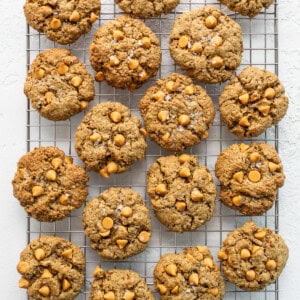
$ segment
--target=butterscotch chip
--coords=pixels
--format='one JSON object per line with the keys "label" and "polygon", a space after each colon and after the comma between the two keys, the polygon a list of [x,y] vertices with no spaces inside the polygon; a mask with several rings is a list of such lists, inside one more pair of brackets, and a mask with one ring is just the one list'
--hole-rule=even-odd
{"label": "butterscotch chip", "polygon": [[268,105],[261,105],[263,106],[259,106],[258,109],[263,115],[263,116],[267,116],[269,114],[271,107]]}
{"label": "butterscotch chip", "polygon": [[38,69],[35,73],[36,78],[38,79],[42,79],[45,75],[45,70],[41,69]]}
{"label": "butterscotch chip", "polygon": [[186,203],[182,201],[178,201],[180,202],[176,202],[175,207],[176,205],[177,210],[181,212],[185,211],[186,207]]}
{"label": "butterscotch chip", "polygon": [[67,249],[62,252],[62,256],[66,257],[64,258],[72,259],[73,255],[73,251],[72,248],[68,248],[70,249]]}
{"label": "butterscotch chip", "polygon": [[197,286],[199,283],[199,275],[196,273],[192,273],[189,277],[189,282],[190,284],[195,285]]}
{"label": "butterscotch chip", "polygon": [[158,119],[162,122],[168,121],[167,120],[169,116],[169,111],[160,111],[157,116]]}
{"label": "butterscotch chip", "polygon": [[160,195],[164,195],[167,194],[168,191],[166,185],[164,184],[158,184],[155,188],[155,193]]}
{"label": "butterscotch chip", "polygon": [[[17,165],[17,169],[12,182],[14,195],[25,209],[28,215],[42,222],[52,222],[63,219],[73,211],[81,206],[85,200],[88,193],[86,185],[88,180],[88,176],[83,168],[77,165],[69,164],[65,161],[66,157],[63,151],[56,147],[49,146],[36,148],[32,151],[22,156],[19,160]],[[66,198],[65,201],[62,201],[62,196]],[[23,175],[20,170],[25,171]]]}
{"label": "butterscotch chip", "polygon": [[162,296],[164,294],[167,292],[167,288],[162,284],[157,284],[157,288]]}
{"label": "butterscotch chip", "polygon": [[218,69],[220,69],[223,65],[223,59],[219,56],[215,56],[211,59],[211,63],[213,67],[213,68]]}
{"label": "butterscotch chip", "polygon": [[225,260],[228,259],[228,256],[225,250],[224,249],[220,249],[222,250],[219,250],[218,254],[218,258],[221,260]]}
{"label": "butterscotch chip", "polygon": [[249,121],[247,116],[242,117],[239,121],[239,125],[243,126],[244,127],[249,127],[251,125]]}
{"label": "butterscotch chip", "polygon": [[91,13],[98,19],[100,11],[100,0],[81,0],[80,2],[72,3],[71,7],[69,2],[53,1],[36,1],[26,0],[24,7],[24,11],[27,22],[37,31],[45,34],[47,38],[61,44],[67,44],[75,42],[81,35],[89,32],[92,26]]}
{"label": "butterscotch chip", "polygon": [[133,300],[135,297],[135,293],[130,291],[126,291],[124,295],[124,300]]}
{"label": "butterscotch chip", "polygon": [[268,165],[269,171],[272,173],[278,170],[280,170],[280,168],[281,168],[279,164],[276,164],[272,162],[269,162]]}
{"label": "butterscotch chip", "polygon": [[102,71],[98,71],[100,72],[97,72],[95,76],[95,80],[99,82],[103,81],[105,79],[104,75]]}
{"label": "butterscotch chip", "polygon": [[[121,188],[113,187],[106,190],[97,197],[95,197],[86,204],[83,213],[83,221],[85,233],[91,240],[91,247],[97,251],[100,257],[110,259],[122,259],[142,252],[147,246],[152,231],[150,213],[140,195],[131,189],[127,188]],[[102,234],[109,230],[109,234]]]}
{"label": "butterscotch chip", "polygon": [[215,167],[215,173],[221,183],[221,187],[220,200],[226,205],[241,212],[246,215],[261,215],[271,208],[276,198],[277,191],[284,183],[285,177],[281,168],[276,168],[276,172],[270,171],[270,164],[273,171],[272,164],[280,165],[281,161],[275,149],[270,145],[262,143],[252,143],[248,145],[242,144],[235,144],[223,150],[217,159]]}
{"label": "butterscotch chip", "polygon": [[190,169],[187,167],[182,167],[179,171],[179,175],[180,177],[184,177],[185,178],[190,176],[191,174]]}
{"label": "butterscotch chip", "polygon": [[186,48],[188,46],[189,38],[186,36],[181,36],[178,41],[178,44],[180,48]]}
{"label": "butterscotch chip", "polygon": [[17,266],[17,269],[20,274],[24,274],[29,270],[29,266],[27,262],[23,261],[20,261]]}
{"label": "butterscotch chip", "polygon": [[172,92],[175,91],[176,85],[174,81],[170,80],[171,81],[167,81],[165,85],[166,89],[168,92]]}
{"label": "butterscotch chip", "polygon": [[[269,228],[264,228],[258,227],[253,221],[248,221],[241,227],[229,232],[226,238],[223,242],[223,246],[222,251],[226,251],[227,255],[227,259],[221,259],[221,262],[224,274],[230,282],[235,284],[242,289],[248,291],[258,291],[263,289],[277,279],[284,267],[288,258],[288,248],[281,236],[275,233]],[[264,239],[254,239],[253,236],[260,232],[264,232],[265,235]],[[270,272],[273,276],[264,275]],[[277,264],[273,258],[280,262]],[[265,257],[267,256],[272,257],[272,258]],[[240,255],[235,254],[240,253]]]}
{"label": "butterscotch chip", "polygon": [[[18,272],[22,271],[19,266],[26,265],[26,271],[21,272],[22,276],[19,282],[19,287],[27,289],[28,297],[31,299],[48,299],[53,298],[60,299],[74,299],[80,292],[84,284],[85,258],[79,247],[64,239],[52,236],[43,236],[31,241],[24,250],[20,253],[20,261],[18,265]],[[70,259],[62,255],[62,249],[70,249],[74,255],[75,259]],[[47,252],[47,258],[43,260],[40,255]]]}
{"label": "butterscotch chip", "polygon": [[[82,103],[85,102],[87,104],[94,99],[95,90],[92,76],[87,70],[84,64],[80,62],[78,58],[72,55],[71,51],[66,49],[52,48],[54,49],[45,50],[37,55],[30,66],[24,86],[24,92],[30,101],[33,108],[37,110],[40,115],[45,118],[56,121],[65,120],[82,111]],[[36,69],[44,69],[48,71],[43,74],[43,80],[37,80],[36,75]]]}
{"label": "butterscotch chip", "polygon": [[191,47],[190,50],[195,53],[201,53],[203,50],[202,46],[200,42],[198,42],[194,43]]}
{"label": "butterscotch chip", "polygon": [[223,40],[220,36],[216,35],[218,36],[214,36],[212,39],[212,45],[216,47],[218,47],[222,45],[223,44]]}
{"label": "butterscotch chip", "polygon": [[89,138],[92,143],[101,142],[102,138],[100,134],[96,132],[93,132],[92,135],[91,134]]}
{"label": "butterscotch chip", "polygon": [[114,39],[119,40],[123,40],[125,36],[123,32],[119,30],[115,30],[114,29],[113,34]]}
{"label": "butterscotch chip", "polygon": [[[104,77],[108,84],[116,88],[127,89],[133,91],[138,88],[151,77],[155,76],[160,66],[161,60],[161,50],[159,44],[159,40],[149,27],[146,26],[143,22],[128,15],[123,15],[100,26],[94,35],[93,46],[90,50],[90,61],[92,66],[96,72],[102,72]],[[122,39],[116,40],[116,32],[120,31],[122,27]]]}
{"label": "butterscotch chip", "polygon": [[212,15],[208,16],[205,20],[205,26],[210,29],[212,29],[216,27],[218,22],[216,18]]}
{"label": "butterscotch chip", "polygon": [[247,93],[243,94],[240,96],[238,98],[241,103],[245,105],[248,103],[249,99],[249,95],[250,94]]}
{"label": "butterscotch chip", "polygon": [[260,239],[258,240],[263,240],[264,239],[266,235],[266,231],[265,230],[261,230],[259,231],[254,234],[255,238]]}
{"label": "butterscotch chip", "polygon": [[100,15],[93,12],[90,14],[89,22],[90,21],[92,23],[96,22],[98,20],[99,16]]}
{"label": "butterscotch chip", "polygon": [[174,264],[169,264],[168,266],[167,264],[166,271],[167,273],[172,276],[176,276],[177,272],[177,266]]}
{"label": "butterscotch chip", "polygon": [[118,171],[118,165],[114,162],[109,162],[107,165],[106,169],[109,174],[117,173]]}
{"label": "butterscotch chip", "polygon": [[189,115],[180,115],[178,118],[178,123],[183,126],[185,126],[189,125],[191,120]]}
{"label": "butterscotch chip", "polygon": [[110,235],[111,231],[109,230],[107,230],[99,233],[101,237],[108,237]]}
{"label": "butterscotch chip", "polygon": [[112,291],[108,291],[110,292],[105,293],[103,297],[104,297],[104,300],[115,300],[116,299],[115,295]]}

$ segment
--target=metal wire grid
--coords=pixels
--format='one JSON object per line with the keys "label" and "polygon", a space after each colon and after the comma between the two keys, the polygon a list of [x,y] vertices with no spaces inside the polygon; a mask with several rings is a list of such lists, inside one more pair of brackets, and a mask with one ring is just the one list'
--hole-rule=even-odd
{"label": "metal wire grid", "polygon": [[[277,232],[279,215],[278,202],[264,216],[256,217],[249,217],[243,216],[222,205],[217,197],[216,209],[211,221],[194,232],[188,232],[181,234],[171,232],[161,225],[152,213],[153,233],[148,248],[142,253],[124,260],[116,262],[100,259],[95,251],[90,248],[89,241],[84,235],[81,220],[82,208],[72,213],[70,217],[56,223],[42,223],[27,217],[27,243],[39,236],[48,234],[63,237],[80,246],[86,256],[86,276],[85,285],[82,292],[76,299],[88,299],[93,269],[100,264],[104,269],[113,268],[128,268],[136,271],[143,277],[153,290],[153,270],[161,255],[171,252],[179,252],[185,247],[201,244],[209,246],[215,259],[223,240],[228,232],[240,226],[247,220],[251,219],[261,226],[268,226]],[[224,11],[234,19],[242,26],[244,39],[244,50],[242,63],[237,72],[246,66],[253,65],[278,73],[277,0],[267,11],[263,11],[256,18],[250,19],[231,12],[218,2],[211,0],[183,0],[173,13],[144,21],[159,37],[162,50],[162,64],[157,76],[133,93],[112,88],[105,83],[96,83],[96,96],[90,107],[97,103],[109,100],[119,101],[128,106],[134,115],[139,115],[138,108],[139,100],[149,86],[153,85],[156,79],[167,75],[174,71],[181,72],[175,65],[169,54],[168,45],[168,36],[174,20],[180,13],[206,5],[215,5]],[[74,157],[74,163],[82,165],[74,149],[74,137],[75,131],[84,114],[83,112],[66,121],[57,122],[49,121],[41,117],[28,103],[27,114],[27,150],[31,151],[36,147],[54,145],[64,150],[66,154]],[[149,199],[146,193],[146,172],[151,163],[161,156],[170,154],[148,139],[148,146],[145,159],[137,163],[127,172],[113,176],[107,180],[101,178],[97,173],[87,171],[90,177],[88,200],[111,186],[118,186],[131,187],[141,194],[150,208]],[[229,133],[226,127],[221,124],[218,111],[213,125],[209,132],[209,137],[199,145],[190,148],[186,152],[197,156],[200,162],[208,167],[213,175],[215,162],[219,153],[233,143],[240,142],[237,138]],[[88,69],[94,74],[89,62],[88,47],[98,26],[123,14],[111,0],[103,0],[100,19],[93,27],[92,31],[70,46],[64,47],[71,49],[74,55],[86,64]],[[249,293],[239,289],[227,282],[227,290],[225,299],[232,299],[279,300],[278,282],[271,285],[263,291]],[[46,39],[44,35],[37,33],[27,25],[27,69],[38,53],[46,49],[54,47],[63,47]],[[278,130],[276,125],[254,140],[271,144],[278,150]],[[217,109],[218,97],[224,84],[202,85],[213,99]]]}

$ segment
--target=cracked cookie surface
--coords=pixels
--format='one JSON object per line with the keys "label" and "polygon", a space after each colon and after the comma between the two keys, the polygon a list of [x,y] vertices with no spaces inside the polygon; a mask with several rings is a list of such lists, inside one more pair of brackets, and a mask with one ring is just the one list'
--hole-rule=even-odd
{"label": "cracked cookie surface", "polygon": [[208,130],[213,121],[215,114],[214,104],[206,92],[202,87],[193,84],[192,80],[188,77],[177,73],[174,73],[166,78],[159,79],[156,83],[156,85],[149,88],[140,102],[139,107],[143,118],[145,122],[145,126],[150,137],[152,139],[161,146],[168,150],[175,151],[182,151],[187,147],[200,143],[200,141],[208,136]]}
{"label": "cracked cookie surface", "polygon": [[118,102],[112,102],[108,101],[95,105],[85,116],[76,130],[75,139],[75,148],[78,155],[89,169],[99,172],[104,178],[108,178],[110,174],[123,172],[127,170],[135,161],[143,159],[146,146],[145,137],[146,131],[141,126],[140,119],[136,116],[132,116],[129,108]]}
{"label": "cracked cookie surface", "polygon": [[19,262],[17,266],[17,270],[22,276],[19,282],[19,288],[26,288],[30,299],[41,300],[56,299],[73,300],[80,291],[84,283],[85,263],[85,259],[83,254],[79,247],[64,239],[52,236],[42,236],[30,242],[30,243],[21,253]]}
{"label": "cracked cookie surface", "polygon": [[264,288],[276,280],[284,268],[288,258],[289,250],[283,238],[278,234],[274,233],[271,229],[257,226],[253,221],[247,222],[241,227],[229,233],[223,243],[223,248],[219,251],[218,256],[221,261],[223,272],[229,281],[237,285],[242,289],[249,291],[257,291]]}
{"label": "cracked cookie surface", "polygon": [[210,252],[206,246],[198,246],[190,248],[184,248],[184,252],[175,254],[171,253],[163,255],[158,262],[154,270],[154,282],[155,288],[159,291],[161,300],[188,300],[192,299],[205,300],[219,300],[223,299],[225,292],[225,284],[217,265],[216,265]]}
{"label": "cracked cookie surface", "polygon": [[283,186],[285,178],[282,166],[281,161],[275,149],[271,145],[260,143],[251,143],[250,145],[240,144],[234,144],[222,151],[216,161],[215,172],[221,183],[221,187],[220,200],[226,205],[246,215],[260,215],[264,213],[273,206],[277,193],[278,188]]}
{"label": "cracked cookie surface", "polygon": [[74,115],[84,110],[88,107],[90,101],[94,100],[94,87],[93,78],[86,69],[85,65],[79,61],[77,57],[73,56],[70,50],[54,48],[53,49],[42,51],[33,61],[28,72],[24,88],[24,92],[29,99],[33,108],[37,110],[40,115],[50,120],[65,120]]}
{"label": "cracked cookie surface", "polygon": [[254,67],[246,67],[237,77],[233,78],[229,84],[223,89],[219,99],[219,103],[221,118],[230,131],[241,139],[255,137],[263,133],[268,128],[279,122],[285,116],[288,106],[288,99],[285,94],[285,90],[283,86],[276,75],[272,72]]}
{"label": "cracked cookie surface", "polygon": [[242,31],[241,26],[214,6],[206,6],[199,9],[183,13],[175,20],[172,29],[169,40],[169,46],[171,55],[174,60],[182,69],[187,70],[188,75],[200,82],[215,83],[226,81],[234,72],[240,64],[243,48]]}
{"label": "cracked cookie surface", "polygon": [[147,176],[147,191],[151,199],[152,207],[157,218],[166,226],[171,230],[177,232],[191,231],[196,229],[211,219],[213,213],[215,208],[216,188],[209,170],[204,166],[200,166],[198,162],[197,157],[185,154],[178,156],[173,155],[159,158],[150,166]]}
{"label": "cracked cookie surface", "polygon": [[152,226],[149,211],[140,195],[134,190],[127,188],[121,188],[111,187],[87,203],[83,213],[83,223],[85,234],[91,239],[91,247],[96,250],[101,257],[109,259],[123,259],[141,252],[146,248],[151,235]]}
{"label": "cracked cookie surface", "polygon": [[17,169],[13,181],[13,191],[14,195],[19,201],[29,215],[39,221],[48,222],[53,222],[64,218],[69,215],[72,211],[80,207],[86,199],[88,192],[86,185],[89,178],[85,171],[82,167],[72,164],[72,157],[66,157],[63,151],[56,147],[50,146],[46,147],[39,147],[21,157],[17,165]]}
{"label": "cracked cookie surface", "polygon": [[95,33],[93,41],[90,46],[90,60],[92,67],[96,70],[95,80],[100,81],[105,80],[108,84],[114,87],[123,89],[127,88],[132,91],[138,88],[151,77],[155,76],[160,66],[161,60],[161,51],[158,39],[151,29],[145,25],[142,21],[133,18],[127,15],[124,15],[101,26]]}
{"label": "cracked cookie surface", "polygon": [[93,23],[99,18],[100,10],[100,0],[73,0],[69,1],[63,0],[27,0],[24,6],[24,11],[26,19],[30,26],[39,32],[44,33],[47,38],[60,44],[67,44],[75,42],[81,35],[90,31]]}

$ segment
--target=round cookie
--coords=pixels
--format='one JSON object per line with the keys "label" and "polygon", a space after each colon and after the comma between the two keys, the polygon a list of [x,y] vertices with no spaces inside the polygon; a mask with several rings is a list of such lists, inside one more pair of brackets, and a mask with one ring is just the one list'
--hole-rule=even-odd
{"label": "round cookie", "polygon": [[259,69],[255,67],[246,67],[237,77],[233,78],[229,84],[224,88],[220,96],[219,103],[221,118],[230,131],[241,139],[255,137],[263,133],[268,128],[279,122],[284,116],[288,107],[288,99],[285,94],[285,89],[275,74],[267,70]]}
{"label": "round cookie", "polygon": [[86,186],[89,178],[85,171],[82,167],[72,164],[72,157],[66,157],[63,151],[56,147],[51,146],[47,147],[39,147],[21,157],[18,162],[16,172],[13,181],[13,191],[14,195],[19,201],[29,215],[39,221],[46,222],[52,222],[63,219],[73,211],[81,206],[85,200],[88,194],[88,190]]}
{"label": "round cookie", "polygon": [[98,81],[106,80],[108,84],[114,87],[123,89],[127,88],[132,91],[138,88],[151,77],[155,76],[160,66],[161,60],[161,51],[158,39],[151,29],[145,25],[142,21],[133,18],[127,15],[124,15],[116,19],[108,22],[99,28],[95,34],[92,44],[90,46],[90,61],[92,66],[97,72],[94,78]]}
{"label": "round cookie", "polygon": [[105,102],[96,105],[86,114],[76,131],[75,142],[75,148],[78,155],[83,161],[86,166],[90,169],[100,173],[105,178],[109,178],[110,174],[123,172],[127,170],[135,161],[143,159],[145,150],[147,146],[145,141],[146,133],[145,129],[141,127],[140,121],[137,116],[132,116],[129,108],[118,102]]}
{"label": "round cookie", "polygon": [[85,259],[83,254],[79,247],[62,238],[51,236],[41,236],[30,243],[21,253],[19,262],[17,266],[17,270],[22,276],[19,282],[19,288],[26,288],[30,299],[40,300],[57,299],[72,300],[79,294],[83,286],[84,281],[85,263]]}
{"label": "round cookie", "polygon": [[158,262],[154,270],[154,280],[155,288],[159,291],[161,300],[188,300],[192,299],[203,300],[219,300],[223,299],[225,292],[225,284],[217,265],[216,265],[210,252],[206,246],[198,246],[191,248],[185,248],[183,252],[175,254],[171,253],[163,255]]}
{"label": "round cookie", "polygon": [[210,220],[215,208],[216,186],[208,169],[204,166],[199,166],[197,157],[185,154],[178,156],[168,156],[159,158],[149,167],[147,178],[147,191],[150,196],[153,209],[159,221],[173,231],[180,232],[196,230],[200,226]]}
{"label": "round cookie", "polygon": [[251,1],[239,0],[219,0],[222,4],[226,5],[229,9],[235,12],[237,12],[244,16],[254,17],[264,8],[269,8],[269,6],[275,1],[273,0],[255,0]]}
{"label": "round cookie", "polygon": [[140,195],[134,190],[127,188],[121,188],[111,187],[87,203],[84,209],[83,216],[83,226],[86,234],[90,239],[92,248],[98,251],[99,256],[109,259],[122,259],[142,252],[146,248],[151,235],[152,226],[149,211]]}
{"label": "round cookie", "polygon": [[166,14],[170,12],[178,5],[179,1],[180,0],[157,0],[153,1],[149,0],[115,0],[116,4],[123,10],[128,14],[144,19],[153,17],[158,16],[163,13]]}
{"label": "round cookie", "polygon": [[198,82],[215,83],[226,81],[234,72],[240,64],[243,48],[242,31],[240,25],[233,20],[214,6],[204,6],[202,8],[183,13],[174,21],[169,40],[169,46],[171,55],[174,60],[182,69],[187,70],[189,76],[194,77]]}
{"label": "round cookie", "polygon": [[54,48],[41,52],[34,60],[29,69],[24,87],[24,92],[29,99],[33,108],[34,108],[44,117],[48,119],[57,121],[61,120],[65,120],[87,108],[89,104],[94,98],[94,84],[92,76],[88,72],[83,63],[79,62],[78,58],[72,55],[71,51],[64,49]]}
{"label": "round cookie", "polygon": [[144,280],[140,276],[139,274],[131,270],[127,270],[113,269],[105,271],[98,266],[94,269],[94,279],[91,285],[91,292],[88,300],[106,299],[125,300],[156,300],[151,290]]}
{"label": "round cookie", "polygon": [[261,290],[276,280],[284,268],[288,258],[289,251],[287,245],[280,235],[275,233],[270,229],[257,226],[253,221],[247,222],[241,227],[229,233],[223,242],[223,246],[218,253],[218,257],[221,261],[223,273],[229,281],[235,284],[242,289],[248,291],[256,291]]}
{"label": "round cookie", "polygon": [[192,80],[188,77],[177,73],[174,73],[166,78],[160,79],[156,82],[156,85],[149,88],[140,102],[140,110],[145,123],[146,129],[151,139],[167,150],[176,151],[182,151],[187,147],[197,144],[204,138],[208,137],[208,130],[213,121],[215,114],[214,104],[206,92],[202,87],[193,84]]}
{"label": "round cookie", "polygon": [[67,44],[75,42],[81,35],[90,31],[93,23],[99,18],[100,10],[100,0],[83,0],[75,1],[53,0],[27,0],[24,6],[24,11],[26,19],[30,26],[39,32],[45,34],[47,38],[60,44]]}
{"label": "round cookie", "polygon": [[240,144],[234,144],[222,151],[217,159],[215,167],[215,173],[221,183],[221,187],[220,200],[226,205],[246,215],[261,215],[273,206],[277,193],[278,188],[283,186],[285,178],[282,167],[281,161],[275,149],[270,145],[262,143],[251,143],[250,145]]}

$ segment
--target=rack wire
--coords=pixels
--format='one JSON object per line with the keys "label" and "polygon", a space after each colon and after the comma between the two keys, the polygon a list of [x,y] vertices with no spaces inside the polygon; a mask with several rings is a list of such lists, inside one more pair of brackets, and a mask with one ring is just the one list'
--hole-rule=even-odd
{"label": "rack wire", "polygon": [[[279,211],[277,198],[274,206],[263,216],[255,217],[243,216],[221,204],[217,196],[216,210],[211,220],[205,225],[193,232],[188,232],[181,234],[171,232],[161,225],[152,213],[153,233],[147,249],[142,253],[124,260],[116,262],[100,259],[95,251],[90,248],[89,241],[84,235],[81,220],[82,208],[72,213],[70,217],[58,222],[50,223],[42,223],[28,217],[27,222],[27,242],[46,234],[63,237],[80,246],[86,256],[86,275],[85,284],[81,293],[76,299],[83,300],[88,299],[93,269],[100,264],[104,269],[113,268],[131,269],[139,273],[146,281],[154,292],[153,279],[153,270],[161,255],[171,252],[180,252],[185,246],[207,245],[217,261],[217,252],[228,232],[240,226],[247,220],[253,219],[259,226],[266,226],[278,232]],[[252,19],[234,13],[228,10],[217,1],[209,0],[183,0],[172,13],[144,21],[159,36],[162,52],[162,64],[157,76],[133,93],[112,88],[105,83],[95,83],[96,93],[95,100],[91,103],[90,108],[97,103],[109,100],[119,101],[128,106],[134,115],[139,115],[138,107],[139,101],[148,87],[154,84],[156,79],[166,76],[172,72],[182,72],[176,66],[170,56],[168,46],[168,38],[174,19],[181,13],[206,5],[214,5],[221,9],[241,25],[244,39],[244,50],[242,62],[236,73],[239,73],[245,66],[253,65],[278,73],[278,57],[277,0],[273,3],[269,9],[263,11],[256,17]],[[30,107],[28,102],[27,113],[27,150],[31,152],[35,147],[55,145],[74,158],[74,163],[82,165],[74,149],[74,133],[84,114],[79,114],[66,121],[55,122],[41,118],[37,112]],[[90,178],[89,185],[89,195],[87,201],[111,186],[118,186],[131,187],[143,196],[149,208],[149,199],[146,192],[146,174],[148,168],[158,157],[171,154],[148,139],[148,146],[144,160],[135,164],[130,170],[125,173],[112,176],[109,180],[103,179],[94,172],[88,172]],[[200,163],[206,165],[214,176],[214,167],[216,159],[220,152],[233,143],[241,141],[228,132],[227,128],[222,125],[218,110],[213,125],[209,132],[209,137],[199,145],[189,148],[186,152],[197,156]],[[75,43],[65,47],[85,63],[89,71],[94,74],[89,61],[88,47],[92,40],[94,31],[101,25],[121,15],[122,11],[110,0],[102,0],[101,14],[99,19],[94,25],[90,33],[83,36]],[[261,292],[245,292],[227,282],[227,291],[224,299],[229,300],[236,299],[279,300],[279,285],[277,281]],[[36,55],[43,50],[55,47],[63,47],[46,39],[44,35],[38,33],[27,25],[27,70]],[[251,140],[269,143],[278,150],[278,127],[274,126],[262,135]],[[218,107],[218,97],[225,84],[216,84],[210,85],[202,84],[214,101],[216,109]],[[157,300],[160,297],[155,292]]]}

